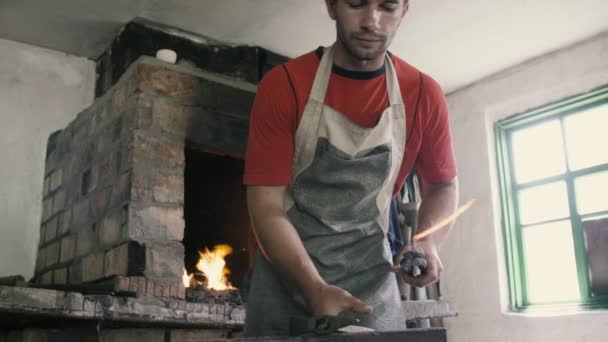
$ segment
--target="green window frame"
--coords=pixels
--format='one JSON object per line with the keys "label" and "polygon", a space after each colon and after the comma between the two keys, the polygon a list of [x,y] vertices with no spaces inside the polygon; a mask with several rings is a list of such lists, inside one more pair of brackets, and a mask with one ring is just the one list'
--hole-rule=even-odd
{"label": "green window frame", "polygon": [[[567,307],[577,309],[608,309],[608,295],[602,292],[599,294],[592,291],[589,273],[589,261],[585,244],[585,234],[584,221],[608,217],[608,208],[591,213],[579,212],[580,200],[577,196],[578,186],[577,180],[581,177],[591,175],[605,175],[608,170],[608,162],[581,168],[571,168],[568,150],[571,146],[568,145],[565,121],[571,116],[586,113],[594,109],[605,110],[605,114],[608,118],[608,85],[588,93],[570,98],[506,118],[495,123],[495,131],[498,172],[501,194],[502,228],[506,257],[510,304],[511,310],[518,312],[538,310],[560,310]],[[554,299],[546,301],[535,301],[530,299],[531,287],[528,282],[527,268],[531,258],[526,259],[526,247],[524,243],[524,236],[529,237],[531,227],[555,227],[554,223],[559,223],[563,229],[568,222],[570,226],[575,268],[579,292],[577,299]],[[564,171],[559,173],[537,178],[529,181],[518,181],[516,170],[514,150],[514,134],[520,134],[527,129],[538,127],[544,124],[556,126],[559,122],[561,138],[564,164]],[[559,183],[564,186],[567,197],[567,215],[530,223],[521,220],[529,214],[529,208],[519,204],[524,190]],[[608,127],[606,127],[606,143],[599,145],[598,153],[608,153]],[[519,148],[520,156],[525,153]]]}

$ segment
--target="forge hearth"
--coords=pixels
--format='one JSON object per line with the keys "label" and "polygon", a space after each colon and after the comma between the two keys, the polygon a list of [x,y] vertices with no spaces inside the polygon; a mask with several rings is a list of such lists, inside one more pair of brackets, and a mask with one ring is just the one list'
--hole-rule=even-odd
{"label": "forge hearth", "polygon": [[240,287],[241,283],[251,264],[255,247],[255,241],[251,231],[251,225],[247,209],[245,188],[242,184],[244,168],[244,160],[227,155],[221,155],[207,150],[203,147],[188,143],[185,152],[186,165],[184,174],[185,184],[185,196],[184,215],[186,224],[183,242],[185,247],[185,268],[189,274],[196,272],[196,264],[199,258],[199,252],[206,249],[213,250],[214,246],[226,244],[232,248],[232,252],[226,256],[226,262],[230,270],[228,280],[233,286]]}
{"label": "forge hearth", "polygon": [[231,282],[238,285],[249,266],[251,252],[250,225],[245,204],[244,188],[241,183],[250,107],[254,96],[255,87],[249,83],[179,66],[171,65],[144,56],[130,67],[116,85],[64,129],[53,134],[48,141],[43,199],[41,235],[34,280],[41,285],[56,286],[109,283],[147,296],[185,298],[185,290],[182,277],[185,266],[192,273],[194,257],[199,250],[221,243],[230,244],[235,251],[226,259],[233,270]]}

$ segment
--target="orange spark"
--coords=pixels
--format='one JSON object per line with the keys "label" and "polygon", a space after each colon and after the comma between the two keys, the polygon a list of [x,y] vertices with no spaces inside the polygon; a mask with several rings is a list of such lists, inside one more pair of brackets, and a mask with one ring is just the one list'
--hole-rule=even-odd
{"label": "orange spark", "polygon": [[457,218],[461,215],[473,205],[476,199],[472,199],[459,208],[452,214],[429,228],[413,236],[413,240],[416,241],[421,239],[447,226]]}

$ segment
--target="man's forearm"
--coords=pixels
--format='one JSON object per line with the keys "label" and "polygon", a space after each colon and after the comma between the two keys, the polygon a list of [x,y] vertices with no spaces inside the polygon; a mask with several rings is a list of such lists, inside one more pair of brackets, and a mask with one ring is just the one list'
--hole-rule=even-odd
{"label": "man's forearm", "polygon": [[267,259],[287,283],[301,292],[307,302],[310,303],[315,293],[324,283],[305,249],[301,240],[295,229],[288,219],[283,208],[284,188],[280,187],[249,187],[247,194],[248,204],[254,226],[254,230],[262,251]]}
{"label": "man's forearm", "polygon": [[[420,205],[418,217],[418,221],[419,233],[431,227],[438,222],[452,214],[456,209],[458,201],[458,181],[455,177],[453,180],[445,183],[428,185],[429,189],[426,193]],[[438,248],[445,240],[452,224],[450,222],[449,226],[436,232],[421,240],[430,242]]]}

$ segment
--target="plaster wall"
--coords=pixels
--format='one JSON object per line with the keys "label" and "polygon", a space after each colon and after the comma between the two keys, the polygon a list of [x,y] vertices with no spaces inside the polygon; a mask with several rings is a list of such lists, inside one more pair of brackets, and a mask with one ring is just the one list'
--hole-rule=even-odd
{"label": "plaster wall", "polygon": [[41,212],[41,203],[47,138],[52,132],[65,127],[79,112],[92,103],[94,95],[95,73],[95,63],[90,60],[7,40],[0,39],[0,144],[0,234],[0,276],[20,274],[28,278],[33,275],[35,256],[39,239]]}
{"label": "plaster wall", "polygon": [[[445,299],[454,304],[459,313],[459,317],[446,320],[449,335],[448,340],[476,342],[489,341],[587,341],[605,341],[608,334],[608,311],[598,311],[578,313],[562,312],[539,315],[509,313],[507,280],[502,235],[499,189],[497,179],[494,125],[496,121],[527,110],[592,90],[608,83],[608,32],[583,42],[530,61],[492,76],[463,89],[449,94],[448,98],[455,151],[459,170],[461,204],[472,198],[478,199],[475,206],[458,220],[441,252],[445,267],[442,277],[442,291]],[[598,147],[598,153],[605,153],[605,144]]]}

